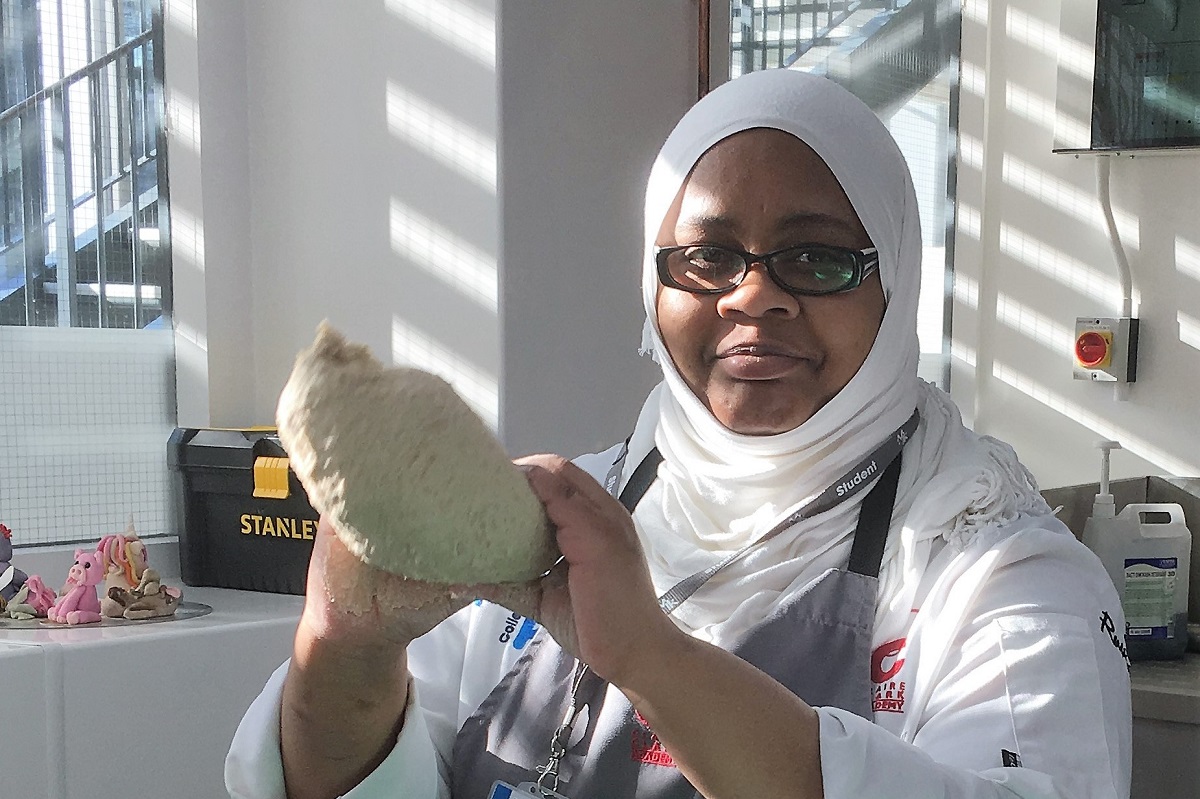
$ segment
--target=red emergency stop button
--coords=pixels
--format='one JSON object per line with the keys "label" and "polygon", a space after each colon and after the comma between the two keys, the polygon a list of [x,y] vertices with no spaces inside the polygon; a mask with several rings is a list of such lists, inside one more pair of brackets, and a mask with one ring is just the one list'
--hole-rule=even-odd
{"label": "red emergency stop button", "polygon": [[1088,331],[1079,335],[1075,343],[1075,352],[1076,358],[1081,365],[1088,368],[1094,368],[1102,365],[1110,359],[1111,338],[1096,331]]}

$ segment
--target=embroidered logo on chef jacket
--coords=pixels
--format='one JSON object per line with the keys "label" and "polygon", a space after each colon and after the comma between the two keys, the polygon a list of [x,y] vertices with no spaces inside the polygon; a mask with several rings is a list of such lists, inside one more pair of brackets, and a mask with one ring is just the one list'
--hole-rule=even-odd
{"label": "embroidered logo on chef jacket", "polygon": [[511,643],[514,649],[519,650],[523,649],[532,639],[538,628],[537,623],[514,612],[505,619],[503,630],[497,638],[500,643]]}
{"label": "embroidered logo on chef jacket", "polygon": [[632,759],[637,762],[673,768],[676,767],[672,757],[663,747],[657,736],[651,729],[644,716],[635,710],[635,717],[638,723],[632,731]]}
{"label": "embroidered logo on chef jacket", "polygon": [[1117,633],[1115,623],[1108,611],[1103,611],[1099,617],[1101,630],[1109,635],[1110,640],[1116,649],[1120,652],[1126,663],[1129,668],[1130,663],[1126,646],[1123,635]]}
{"label": "embroidered logo on chef jacket", "polygon": [[874,712],[887,712],[902,713],[904,708],[906,685],[905,681],[896,679],[905,662],[901,655],[907,642],[904,637],[883,644],[874,650],[871,660],[871,676],[873,684],[873,699],[872,708]]}

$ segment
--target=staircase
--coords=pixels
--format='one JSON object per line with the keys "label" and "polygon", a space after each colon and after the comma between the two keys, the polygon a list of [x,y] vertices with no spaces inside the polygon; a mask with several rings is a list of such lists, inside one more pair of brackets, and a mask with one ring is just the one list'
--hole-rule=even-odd
{"label": "staircase", "polygon": [[[159,326],[170,305],[169,235],[164,203],[160,215],[160,186],[165,186],[160,64],[156,64],[162,19],[155,17],[146,30],[118,38],[124,41],[49,85],[41,86],[42,55],[37,41],[45,33],[37,4],[24,2],[19,12],[15,5],[0,12],[0,32],[5,50],[0,69],[0,185],[0,325],[125,328]],[[118,27],[139,31],[142,20],[122,20]]]}
{"label": "staircase", "polygon": [[[954,0],[827,0],[823,2],[785,2],[781,0],[743,0],[735,3],[732,50],[735,74],[749,68],[794,67],[826,75],[847,88],[885,119],[925,87],[956,58],[959,34],[958,5]],[[766,51],[765,63],[753,64],[753,54]]]}

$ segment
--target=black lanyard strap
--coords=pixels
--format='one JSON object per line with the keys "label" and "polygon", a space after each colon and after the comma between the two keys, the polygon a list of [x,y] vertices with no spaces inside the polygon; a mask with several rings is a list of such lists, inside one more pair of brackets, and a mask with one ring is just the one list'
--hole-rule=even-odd
{"label": "black lanyard strap", "polygon": [[[637,467],[619,496],[619,500],[631,514],[657,477],[657,471],[664,458],[656,446],[647,455]],[[623,462],[623,457],[618,462]]]}
{"label": "black lanyard strap", "polygon": [[847,571],[871,577],[878,577],[890,527],[898,485],[902,456],[898,455],[886,469],[876,484],[866,496],[861,505]]}

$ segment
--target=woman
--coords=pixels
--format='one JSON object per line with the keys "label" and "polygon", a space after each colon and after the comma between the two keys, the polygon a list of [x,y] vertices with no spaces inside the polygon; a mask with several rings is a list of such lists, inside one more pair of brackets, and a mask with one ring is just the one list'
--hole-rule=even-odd
{"label": "woman", "polygon": [[[306,605],[290,667],[277,671],[240,726],[226,766],[233,796],[309,796],[506,797],[540,785],[570,799],[604,796],[655,797],[1126,797],[1129,788],[1130,716],[1127,664],[1109,632],[1122,629],[1117,597],[1098,563],[1051,514],[1008,446],[967,432],[946,396],[916,379],[916,318],[921,244],[915,195],[900,153],[882,125],[863,104],[822,78],[781,70],[748,74],[713,92],[687,114],[664,145],[648,182],[643,292],[647,315],[643,346],[662,365],[664,380],[648,397],[627,445],[571,463],[546,455],[520,461],[555,525],[568,570],[535,586],[466,590],[496,601],[466,607],[437,598],[416,612],[393,609],[419,603],[420,587],[366,570],[325,529],[318,535]],[[350,575],[376,595],[366,615],[345,612]]]}

